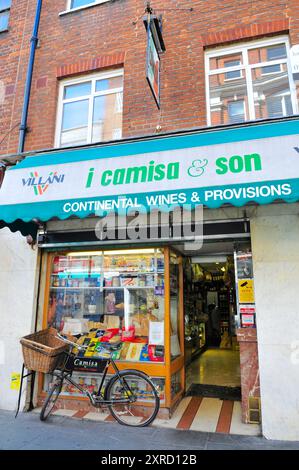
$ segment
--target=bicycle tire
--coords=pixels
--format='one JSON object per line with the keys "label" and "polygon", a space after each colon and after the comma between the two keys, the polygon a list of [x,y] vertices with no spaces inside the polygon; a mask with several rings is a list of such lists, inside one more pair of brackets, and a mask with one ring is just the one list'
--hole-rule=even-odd
{"label": "bicycle tire", "polygon": [[58,398],[61,392],[62,386],[62,380],[59,381],[54,383],[51,389],[48,394],[46,399],[42,407],[40,414],[40,420],[42,421],[46,421],[51,413]]}
{"label": "bicycle tire", "polygon": [[[108,407],[112,416],[116,419],[119,424],[134,427],[145,427],[151,424],[155,419],[159,411],[160,407],[160,400],[159,395],[155,386],[148,375],[142,372],[133,370],[128,371],[124,370],[118,374],[123,378],[128,378],[128,380],[132,380],[133,377],[140,378],[146,381],[151,390],[153,394],[154,400],[154,404],[153,411],[146,421],[141,423],[130,423],[123,421],[119,415],[114,411],[113,406],[115,405],[109,405]],[[114,375],[110,380],[107,385],[105,393],[105,400],[112,400],[113,397],[111,396],[113,389],[114,385],[119,381],[119,375]]]}

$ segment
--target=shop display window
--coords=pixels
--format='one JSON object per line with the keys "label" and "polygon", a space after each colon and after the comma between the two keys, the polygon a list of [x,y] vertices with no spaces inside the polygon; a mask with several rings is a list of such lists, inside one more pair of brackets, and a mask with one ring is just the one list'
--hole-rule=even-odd
{"label": "shop display window", "polygon": [[[122,361],[164,363],[164,309],[165,305],[164,286],[164,253],[162,249],[141,249],[134,250],[103,251],[61,254],[53,257],[50,285],[50,292],[48,312],[48,326],[53,326],[64,334],[81,335],[80,341],[90,345],[84,357],[102,357],[105,352],[105,344],[117,343],[121,342],[121,347],[113,353],[113,360]],[[173,334],[177,336],[177,280],[174,274],[173,281]]]}

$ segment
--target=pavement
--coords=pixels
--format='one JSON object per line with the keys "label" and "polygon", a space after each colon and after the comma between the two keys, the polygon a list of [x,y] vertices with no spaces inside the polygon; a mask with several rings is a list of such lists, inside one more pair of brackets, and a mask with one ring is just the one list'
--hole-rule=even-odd
{"label": "pavement", "polygon": [[20,413],[16,420],[13,412],[0,411],[0,450],[115,450],[191,450],[299,450],[299,442],[269,441],[262,437],[252,436],[242,436],[220,433],[211,433],[188,430],[166,429],[153,427],[143,428],[133,428],[122,426],[116,423],[98,422],[71,418],[64,416],[51,416],[47,422],[41,422],[37,413]]}

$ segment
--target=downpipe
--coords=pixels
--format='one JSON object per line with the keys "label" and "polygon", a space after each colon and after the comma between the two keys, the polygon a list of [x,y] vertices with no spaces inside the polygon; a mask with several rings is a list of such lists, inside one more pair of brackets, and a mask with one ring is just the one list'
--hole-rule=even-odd
{"label": "downpipe", "polygon": [[42,0],[37,0],[35,17],[32,36],[30,42],[31,42],[29,60],[26,79],[24,94],[24,98],[21,122],[19,130],[19,135],[18,154],[23,153],[25,144],[25,139],[27,130],[27,126],[28,114],[30,98],[32,82],[33,71],[35,59],[35,55],[38,42],[38,34],[41,14],[42,4]]}

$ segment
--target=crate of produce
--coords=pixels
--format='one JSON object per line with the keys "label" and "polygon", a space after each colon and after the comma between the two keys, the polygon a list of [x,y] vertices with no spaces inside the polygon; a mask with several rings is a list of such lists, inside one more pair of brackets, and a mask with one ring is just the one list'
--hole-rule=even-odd
{"label": "crate of produce", "polygon": [[[69,346],[57,337],[57,330],[53,328],[50,328],[31,334],[21,338],[20,342],[22,346],[24,364],[27,369],[38,372],[49,373],[57,368],[64,353],[69,347]],[[68,338],[73,340],[75,339],[70,337]]]}

